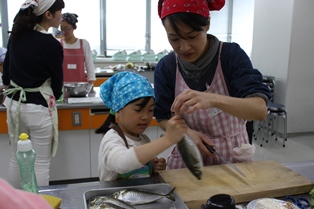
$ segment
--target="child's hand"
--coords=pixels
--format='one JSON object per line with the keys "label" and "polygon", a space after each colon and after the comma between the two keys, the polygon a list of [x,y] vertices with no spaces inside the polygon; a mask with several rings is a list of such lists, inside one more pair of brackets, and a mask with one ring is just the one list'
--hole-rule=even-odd
{"label": "child's hand", "polygon": [[166,168],[166,160],[163,158],[159,158],[159,160],[156,156],[153,160],[154,164],[153,169],[154,173],[158,173],[158,171],[165,170]]}
{"label": "child's hand", "polygon": [[169,140],[175,144],[179,142],[187,131],[187,126],[185,122],[181,117],[180,115],[175,115],[170,119],[168,120],[166,128],[165,137]]}

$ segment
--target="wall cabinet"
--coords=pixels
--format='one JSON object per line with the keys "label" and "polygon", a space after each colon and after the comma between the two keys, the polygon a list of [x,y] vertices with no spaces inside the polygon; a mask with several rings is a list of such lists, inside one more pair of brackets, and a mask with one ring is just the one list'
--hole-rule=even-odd
{"label": "wall cabinet", "polygon": [[100,143],[102,139],[103,135],[101,134],[95,134],[94,131],[91,130],[90,133],[90,163],[91,177],[98,177],[98,155]]}
{"label": "wall cabinet", "polygon": [[0,177],[4,179],[8,179],[8,172],[9,164],[11,153],[9,142],[9,135],[7,134],[0,134]]}
{"label": "wall cabinet", "polygon": [[50,181],[59,180],[71,179],[90,178],[90,147],[89,130],[79,130],[77,131],[60,131],[59,136],[59,144],[57,153],[55,157],[51,159],[50,176]]}

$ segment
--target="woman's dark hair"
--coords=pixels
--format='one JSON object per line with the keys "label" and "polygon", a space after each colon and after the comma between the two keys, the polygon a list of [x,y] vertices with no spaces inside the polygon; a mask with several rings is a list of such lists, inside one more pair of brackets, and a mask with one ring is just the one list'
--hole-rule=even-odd
{"label": "woman's dark hair", "polygon": [[[24,33],[25,32],[33,29],[36,23],[38,23],[42,21],[44,14],[37,16],[33,13],[34,8],[30,7],[24,10],[19,10],[14,19],[14,22],[10,37],[10,41],[18,37]],[[52,6],[46,11],[48,11],[54,15],[55,13],[56,12],[64,8],[65,4],[63,0],[56,0]]]}
{"label": "woman's dark hair", "polygon": [[184,38],[181,32],[178,28],[177,25],[181,23],[187,26],[193,30],[196,31],[202,31],[203,29],[203,27],[207,26],[209,20],[210,19],[197,14],[191,13],[181,12],[183,13],[177,13],[171,14],[162,19],[162,23],[164,26],[164,22],[167,18],[168,19],[171,26],[179,37],[183,39],[185,39]]}
{"label": "woman's dark hair", "polygon": [[[96,134],[104,134],[111,129],[111,124],[117,124],[115,119],[115,115],[109,114],[109,115],[103,124],[97,129],[95,131]],[[134,100],[125,105],[125,106],[129,104],[133,103],[141,99],[143,99],[143,101],[139,104],[140,108],[141,109],[145,107],[152,97],[143,97]]]}

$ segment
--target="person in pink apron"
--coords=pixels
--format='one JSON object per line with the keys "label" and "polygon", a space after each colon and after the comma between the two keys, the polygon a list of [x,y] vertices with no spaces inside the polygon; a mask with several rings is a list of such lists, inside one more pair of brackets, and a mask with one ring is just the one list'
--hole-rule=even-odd
{"label": "person in pink apron", "polygon": [[4,104],[7,109],[7,115],[8,131],[10,139],[11,155],[9,170],[8,181],[11,185],[17,188],[21,188],[19,169],[16,159],[15,154],[17,150],[17,143],[20,133],[27,133],[32,141],[33,147],[36,153],[35,170],[38,186],[45,186],[49,185],[51,156],[55,157],[58,145],[58,118],[56,104],[56,100],[62,95],[63,77],[62,71],[63,53],[62,47],[59,41],[54,38],[52,34],[48,33],[49,27],[58,27],[61,21],[62,15],[61,11],[64,6],[63,0],[26,0],[17,14],[15,18],[3,67],[3,84],[9,87],[4,91],[5,97]]}
{"label": "person in pink apron", "polygon": [[[225,4],[224,0],[203,1],[183,0],[159,0],[158,5],[158,12],[167,34],[168,40],[174,50],[159,61],[154,72],[154,88],[156,97],[155,110],[154,114],[161,128],[165,130],[165,125],[173,113],[181,115],[189,126],[187,133],[195,142],[203,157],[203,162],[205,166],[224,163],[207,150],[203,143],[214,146],[216,150],[232,162],[243,162],[252,161],[256,149],[249,142],[246,126],[247,120],[264,120],[267,115],[267,109],[266,105],[270,96],[269,90],[262,82],[262,75],[258,70],[254,69],[249,58],[237,43],[223,43],[214,36],[206,33],[210,27],[210,10],[220,10]],[[168,159],[168,169],[184,168],[185,165],[177,148],[175,146]]]}
{"label": "person in pink apron", "polygon": [[64,61],[63,66],[64,82],[88,82],[92,84],[96,80],[94,62],[93,64],[92,54],[89,42],[84,39],[79,39],[74,35],[74,31],[77,27],[77,21],[78,15],[71,13],[64,13],[61,23],[61,29],[63,37],[61,40],[61,43],[63,47],[64,53]]}

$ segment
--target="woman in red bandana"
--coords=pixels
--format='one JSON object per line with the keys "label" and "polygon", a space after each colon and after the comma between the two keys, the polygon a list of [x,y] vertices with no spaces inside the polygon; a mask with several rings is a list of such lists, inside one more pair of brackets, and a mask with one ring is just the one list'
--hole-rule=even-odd
{"label": "woman in red bandana", "polygon": [[[194,140],[202,154],[204,166],[224,163],[206,149],[203,143],[207,143],[232,162],[241,162],[252,161],[255,151],[255,147],[250,145],[246,128],[246,120],[264,120],[267,115],[267,102],[270,97],[269,89],[262,82],[262,75],[258,70],[254,69],[249,58],[238,44],[222,42],[212,35],[207,33],[210,27],[210,18],[209,11],[214,10],[219,10],[224,6],[225,0],[160,0],[158,6],[159,14],[167,34],[168,40],[174,51],[161,59],[155,68],[154,85],[156,99],[154,115],[157,119],[161,128],[165,129],[165,125],[172,113],[179,114],[185,119],[189,127],[187,134]],[[183,168],[185,165],[176,146],[168,158],[168,169]]]}

